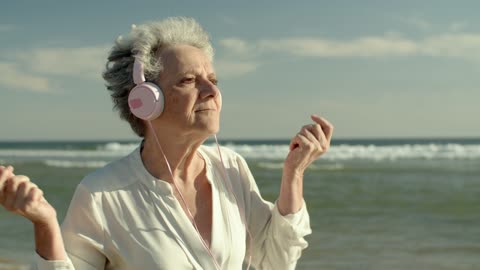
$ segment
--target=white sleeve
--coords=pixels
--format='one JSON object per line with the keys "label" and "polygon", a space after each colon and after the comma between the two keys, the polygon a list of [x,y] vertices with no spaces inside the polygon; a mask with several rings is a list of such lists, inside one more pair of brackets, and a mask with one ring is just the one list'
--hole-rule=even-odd
{"label": "white sleeve", "polygon": [[[240,176],[247,186],[246,193],[246,209],[247,221],[253,240],[253,251],[248,251],[247,256],[252,253],[252,264],[255,268],[264,270],[273,269],[277,270],[282,269],[294,269],[303,249],[309,245],[303,237],[311,233],[309,215],[304,201],[301,209],[296,213],[284,216],[279,213],[277,206],[264,200],[259,193],[258,187],[245,161],[242,157],[238,156],[237,160]],[[247,243],[247,250],[249,246]]]}
{"label": "white sleeve", "polygon": [[102,218],[100,214],[99,207],[92,193],[85,188],[81,183],[76,190],[64,221],[61,227],[62,231],[62,235],[68,259],[64,261],[58,261],[46,260],[37,254],[35,257],[35,265],[37,270],[63,269],[68,270],[84,270],[105,269],[106,258],[103,253],[103,241],[104,237]]}
{"label": "white sleeve", "polygon": [[66,261],[60,260],[46,260],[44,259],[36,253],[35,254],[34,262],[35,264],[33,268],[34,269],[43,270],[58,269],[67,270],[74,269],[73,265],[70,259],[64,260]]}

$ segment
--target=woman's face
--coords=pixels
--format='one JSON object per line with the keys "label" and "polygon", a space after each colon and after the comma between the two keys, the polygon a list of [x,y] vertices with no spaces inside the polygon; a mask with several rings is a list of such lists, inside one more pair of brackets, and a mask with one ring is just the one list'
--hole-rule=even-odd
{"label": "woman's face", "polygon": [[203,51],[195,47],[188,45],[177,45],[163,49],[160,55],[163,63],[163,69],[157,82],[165,95],[165,107],[163,112],[158,119],[158,124],[161,129],[168,130],[178,133],[178,135],[186,135],[195,134],[205,136],[217,133],[219,129],[220,114],[222,103],[220,92],[216,85],[217,81],[215,72],[210,61]]}

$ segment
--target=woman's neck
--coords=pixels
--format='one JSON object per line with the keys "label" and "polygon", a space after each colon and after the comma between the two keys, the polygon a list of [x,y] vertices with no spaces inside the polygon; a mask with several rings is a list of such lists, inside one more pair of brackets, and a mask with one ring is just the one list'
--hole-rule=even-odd
{"label": "woman's neck", "polygon": [[[187,182],[194,179],[204,168],[204,162],[197,152],[197,150],[205,140],[189,138],[186,136],[166,136],[166,134],[161,134],[157,133],[159,143],[168,161],[175,180],[180,180],[186,183]],[[157,143],[155,136],[152,134],[147,133],[144,140],[143,148],[141,152],[142,161],[148,172],[155,177],[168,182],[172,182],[172,178],[164,157]]]}

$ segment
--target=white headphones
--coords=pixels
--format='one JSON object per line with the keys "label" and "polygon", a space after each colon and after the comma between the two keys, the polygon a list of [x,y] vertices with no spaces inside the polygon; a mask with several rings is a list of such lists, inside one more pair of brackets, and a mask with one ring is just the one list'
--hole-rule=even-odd
{"label": "white headphones", "polygon": [[143,65],[136,55],[135,58],[133,72],[133,80],[136,85],[130,92],[128,98],[128,103],[131,113],[142,120],[150,121],[160,116],[164,109],[164,96],[162,90],[156,84],[145,81],[144,69]]}

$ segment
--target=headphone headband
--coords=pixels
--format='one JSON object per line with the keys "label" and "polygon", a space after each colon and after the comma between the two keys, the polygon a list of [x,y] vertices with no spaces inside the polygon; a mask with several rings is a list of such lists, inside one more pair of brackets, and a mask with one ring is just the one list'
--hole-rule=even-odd
{"label": "headphone headband", "polygon": [[134,57],[135,59],[133,69],[133,79],[135,84],[138,85],[145,82],[144,68],[143,64],[139,59],[140,56],[136,55]]}

